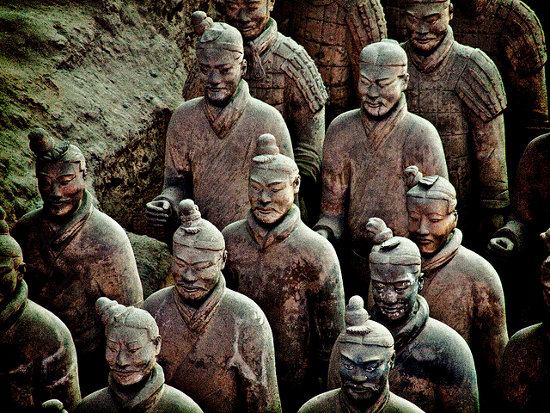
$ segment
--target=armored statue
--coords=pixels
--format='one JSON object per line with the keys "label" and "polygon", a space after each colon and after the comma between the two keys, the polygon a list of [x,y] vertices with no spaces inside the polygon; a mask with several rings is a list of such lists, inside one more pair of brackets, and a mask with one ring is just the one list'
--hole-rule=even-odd
{"label": "armored statue", "polygon": [[350,110],[358,106],[360,100],[357,95],[356,86],[359,79],[359,55],[363,47],[386,38],[386,24],[380,0],[300,0],[296,1],[282,0],[277,0],[276,8],[284,7],[284,3],[292,3],[293,8],[289,14],[289,29],[285,33],[303,46],[314,61],[328,90],[329,98],[326,104],[326,125],[342,112]]}
{"label": "armored statue", "polygon": [[[392,333],[396,355],[395,365],[389,375],[392,391],[417,405],[427,412],[479,412],[479,405],[476,371],[471,351],[462,337],[453,329],[429,316],[429,307],[425,299],[418,294],[422,291],[423,277],[421,270],[421,255],[417,246],[409,238],[393,237],[391,232],[379,218],[371,218],[368,224],[371,228],[376,242],[369,257],[371,273],[371,289],[374,305],[371,311],[372,319],[382,324]],[[329,388],[340,387],[338,371],[338,345],[333,350],[329,372]],[[356,311],[365,312],[362,308]]]}
{"label": "armored statue", "polygon": [[28,287],[23,278],[26,269],[22,251],[18,243],[10,236],[4,209],[0,207],[0,348],[2,356],[0,364],[0,396],[4,411],[28,411],[39,408],[43,402],[53,398],[58,399],[71,409],[80,401],[81,395],[79,385],[76,350],[70,332],[62,321],[49,311],[28,299]]}
{"label": "armored statue", "polygon": [[[550,256],[542,265],[540,278],[545,306],[542,316],[543,322],[525,328],[514,334],[507,345],[502,358],[502,367],[500,372],[501,396],[504,402],[503,411],[525,412],[542,411],[546,410],[550,402],[549,394],[547,390],[550,386]],[[550,237],[550,229],[541,235],[548,241]]]}
{"label": "armored statue", "polygon": [[37,129],[29,132],[30,148],[36,155],[36,174],[43,207],[24,215],[14,227],[13,234],[21,246],[27,265],[26,279],[28,284],[29,298],[51,311],[67,325],[73,337],[78,356],[81,389],[84,395],[101,387],[105,380],[107,369],[103,353],[104,347],[104,335],[102,325],[94,310],[95,300],[101,296],[107,296],[129,306],[142,300],[142,288],[133,252],[126,233],[115,221],[94,207],[92,196],[86,189],[86,161],[80,149],[67,142],[59,142],[48,136],[44,130]]}
{"label": "armored statue", "polygon": [[279,412],[281,408],[277,384],[273,339],[270,326],[262,310],[252,300],[241,294],[226,288],[225,279],[221,272],[224,267],[227,255],[222,234],[215,226],[202,218],[198,208],[191,200],[183,200],[180,204],[180,226],[173,235],[173,259],[171,272],[176,284],[156,292],[145,300],[143,308],[151,313],[158,325],[163,342],[159,357],[159,363],[165,371],[167,383],[184,392],[197,402],[205,412]]}
{"label": "armored statue", "polygon": [[394,340],[390,332],[382,325],[370,319],[368,314],[364,309],[363,299],[358,296],[352,296],[346,309],[346,328],[339,336],[335,345],[331,359],[331,365],[339,376],[341,387],[321,394],[308,401],[299,411],[299,413],[389,412],[407,412],[414,413],[423,411],[415,405],[391,392],[389,388],[389,376],[395,362]]}
{"label": "armored statue", "polygon": [[[244,77],[250,86],[251,95],[273,106],[280,111],[289,129],[295,158],[302,176],[301,197],[307,207],[301,210],[316,216],[318,208],[317,184],[320,168],[322,151],[325,134],[325,106],[328,96],[321,77],[313,61],[304,48],[291,39],[279,33],[276,21],[270,17],[275,0],[223,0],[223,11],[227,22],[238,29],[244,38],[244,48],[245,58],[248,64]],[[198,70],[194,70],[189,76],[184,87],[184,98],[189,99],[200,95],[204,82],[197,76]],[[255,130],[259,134],[271,131]]]}
{"label": "armored statue", "polygon": [[502,77],[509,104],[505,114],[506,124],[508,169],[514,172],[518,161],[528,142],[540,134],[549,131],[548,118],[548,107],[545,68],[547,57],[544,33],[540,22],[534,12],[521,0],[454,0],[454,17],[451,22],[457,42],[481,49],[494,61]]}
{"label": "armored statue", "polygon": [[472,237],[471,241],[488,236],[498,227],[503,219],[503,211],[509,204],[503,111],[506,106],[506,99],[501,78],[495,65],[482,51],[455,42],[449,23],[452,13],[450,0],[405,0],[408,40],[404,44],[410,63],[410,82],[406,93],[410,111],[424,117],[433,123],[441,136],[446,157],[450,180],[457,190],[463,230]]}
{"label": "armored statue", "polygon": [[450,182],[439,176],[428,176],[424,178],[415,166],[406,169],[408,185],[412,188],[407,192],[407,203],[410,237],[419,247],[422,257],[422,271],[424,275],[424,285],[422,295],[429,305],[431,316],[456,330],[466,341],[471,348],[476,366],[482,408],[485,400],[490,400],[494,395],[495,383],[503,351],[508,339],[505,310],[505,302],[501,283],[498,274],[486,260],[474,252],[462,246],[462,233],[456,226],[458,220],[456,191]]}
{"label": "armored statue", "polygon": [[297,165],[293,160],[279,153],[274,137],[270,135],[263,135],[258,138],[255,156],[252,160],[249,182],[250,209],[247,219],[231,224],[223,230],[228,256],[225,272],[228,278],[228,286],[254,300],[264,311],[273,330],[279,386],[284,411],[295,411],[306,401],[321,390],[314,385],[325,379],[331,347],[344,325],[344,294],[339,263],[334,249],[328,241],[309,228],[301,221],[299,208],[293,203],[300,186],[300,177]]}
{"label": "armored statue", "polygon": [[[405,195],[406,190],[402,175],[395,172],[417,162],[432,173],[447,176],[447,169],[441,141],[437,132],[431,123],[408,112],[404,91],[407,87],[409,76],[407,72],[407,57],[404,51],[394,40],[384,40],[364,47],[360,56],[360,77],[358,88],[362,99],[361,108],[346,112],[335,119],[329,127],[323,153],[323,186],[321,206],[321,216],[314,229],[330,239],[343,242],[345,248],[355,250],[350,255],[368,257],[369,245],[366,224],[369,218],[376,216],[382,218],[395,233],[402,236],[407,234]],[[367,265],[364,261],[356,268],[344,270],[344,282],[347,295],[362,292],[366,297],[368,285]]]}
{"label": "armored statue", "polygon": [[133,412],[169,413],[176,412],[203,413],[200,407],[189,397],[177,389],[165,384],[163,368],[156,362],[161,346],[161,338],[157,324],[148,312],[131,306],[127,307],[105,297],[100,297],[96,303],[96,309],[104,324],[107,341],[105,356],[110,369],[108,386],[85,397],[74,412],[85,413],[89,412],[100,413]]}
{"label": "armored statue", "polygon": [[242,77],[246,69],[242,36],[236,29],[224,23],[215,23],[205,30],[197,42],[197,57],[200,64],[200,76],[205,85],[203,96],[185,102],[178,107],[172,116],[167,133],[164,185],[163,193],[147,204],[146,214],[152,225],[174,227],[178,203],[183,199],[192,198],[202,210],[205,217],[220,229],[237,220],[244,218],[248,209],[247,191],[248,171],[257,135],[263,133],[270,133],[275,136],[282,153],[293,157],[289,133],[281,114],[272,107],[250,96],[248,84]]}

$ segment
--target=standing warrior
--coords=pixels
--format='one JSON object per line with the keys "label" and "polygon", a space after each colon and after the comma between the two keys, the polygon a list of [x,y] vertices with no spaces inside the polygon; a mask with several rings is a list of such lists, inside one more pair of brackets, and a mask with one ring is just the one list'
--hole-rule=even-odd
{"label": "standing warrior", "polygon": [[0,351],[2,355],[2,361],[0,365],[0,397],[4,411],[33,411],[49,399],[59,399],[68,409],[73,409],[80,400],[81,395],[79,387],[76,350],[70,332],[62,321],[49,311],[28,299],[28,289],[23,277],[25,270],[21,248],[9,234],[8,226],[5,220],[5,211],[0,206]]}
{"label": "standing warrior", "polygon": [[422,257],[422,271],[424,275],[424,284],[422,295],[428,303],[432,317],[450,326],[464,338],[470,347],[475,361],[482,403],[494,395],[495,382],[503,351],[508,340],[504,296],[499,276],[492,266],[481,256],[462,246],[462,232],[456,227],[458,216],[456,209],[457,204],[456,191],[449,181],[439,176],[424,176],[413,166],[405,170],[410,189],[407,193],[407,203],[410,237],[419,247]]}
{"label": "standing warrior", "polygon": [[242,37],[236,29],[224,23],[215,23],[204,31],[197,43],[197,57],[200,64],[200,76],[205,85],[203,97],[190,100],[180,105],[172,115],[167,134],[164,186],[163,193],[147,204],[146,213],[151,224],[161,226],[173,226],[177,213],[177,205],[182,199],[191,198],[199,205],[206,218],[220,229],[237,220],[244,218],[248,209],[247,186],[250,161],[253,155],[256,137],[262,133],[270,133],[275,136],[282,153],[293,157],[289,133],[281,114],[274,108],[250,96],[247,82],[241,79],[246,69]]}
{"label": "standing warrior", "polygon": [[132,413],[172,413],[176,412],[195,413],[202,413],[200,407],[189,397],[177,389],[165,384],[163,368],[156,362],[161,346],[161,338],[155,321],[147,311],[133,307],[127,307],[101,296],[96,303],[97,311],[104,323],[107,342],[105,357],[110,368],[108,387],[97,391],[82,400],[74,413],[115,413],[119,412]]}
{"label": "standing warrior", "polygon": [[159,362],[165,371],[167,383],[189,395],[206,413],[229,412],[280,412],[280,404],[275,367],[275,360],[271,328],[262,310],[250,299],[225,287],[225,280],[221,272],[224,267],[227,255],[223,235],[211,223],[201,218],[198,208],[191,200],[183,200],[180,204],[180,215],[181,225],[174,234],[171,274],[176,282],[175,286],[162,289],[146,299],[143,306],[155,318],[164,341],[159,357]]}
{"label": "standing warrior", "polygon": [[[361,51],[360,62],[361,75],[358,87],[362,100],[361,108],[346,112],[335,119],[329,127],[323,154],[323,187],[320,219],[314,229],[329,239],[346,240],[346,247],[350,247],[360,254],[367,256],[370,243],[366,231],[368,219],[375,216],[381,217],[395,233],[403,236],[407,234],[405,195],[406,190],[401,171],[413,161],[421,163],[428,171],[446,176],[447,170],[441,141],[437,132],[431,123],[408,112],[404,91],[407,87],[409,76],[407,72],[407,57],[404,51],[394,40],[384,40],[366,47]],[[366,296],[369,279],[357,280],[354,287],[351,278],[366,270],[344,271],[347,295],[361,292]]]}
{"label": "standing warrior", "polygon": [[540,22],[534,12],[524,3],[518,0],[454,0],[455,6],[454,18],[451,23],[456,38],[460,43],[481,49],[494,61],[501,74],[509,104],[505,112],[507,143],[507,154],[509,169],[514,173],[519,158],[528,142],[538,135],[548,131],[548,107],[545,68],[547,57],[544,33]]}
{"label": "standing warrior", "polygon": [[317,384],[325,379],[329,356],[333,343],[343,327],[344,295],[339,263],[333,247],[328,241],[309,228],[301,221],[299,208],[293,203],[300,186],[300,178],[297,165],[292,159],[280,154],[273,135],[261,135],[258,140],[256,155],[252,161],[249,184],[250,209],[247,219],[231,224],[223,230],[228,252],[226,271],[229,286],[251,298],[263,309],[273,329],[279,385],[284,410],[295,411],[308,399],[319,392]]}
{"label": "standing warrior", "polygon": [[[421,271],[421,255],[419,249],[411,240],[401,237],[393,237],[391,232],[379,218],[370,218],[368,225],[373,228],[373,233],[376,243],[369,256],[371,275],[371,290],[374,303],[372,310],[372,319],[384,325],[391,332],[395,342],[396,360],[389,377],[393,392],[417,405],[427,412],[479,412],[479,405],[476,372],[471,351],[463,338],[450,327],[430,317],[428,304],[424,298],[418,295],[422,290],[423,278]],[[338,344],[333,350],[329,375],[329,388],[338,387],[340,381],[337,372]],[[347,319],[354,319],[358,316],[347,315]],[[358,311],[365,312],[362,306]]]}
{"label": "standing warrior", "polygon": [[[318,199],[316,185],[319,175],[322,151],[325,134],[325,106],[328,96],[321,77],[313,61],[304,48],[291,39],[279,33],[276,21],[270,17],[275,0],[224,0],[225,17],[228,23],[237,28],[244,38],[244,51],[248,66],[245,77],[250,87],[251,95],[273,106],[280,111],[289,129],[295,158],[302,178],[301,194],[309,211],[315,216],[318,208]],[[184,90],[184,98],[188,99],[200,95],[202,87],[200,79],[192,73],[186,83]],[[272,132],[258,129],[256,137],[263,132]]]}
{"label": "standing warrior", "polygon": [[56,142],[40,128],[29,132],[30,148],[37,155],[36,170],[39,190],[44,204],[41,208],[24,215],[14,228],[13,233],[21,246],[28,268],[26,278],[29,288],[29,298],[53,312],[67,325],[73,337],[78,355],[81,387],[84,394],[101,387],[105,379],[106,367],[103,353],[104,347],[104,334],[101,322],[94,310],[95,301],[101,296],[106,296],[128,305],[134,304],[142,300],[142,288],[133,252],[128,237],[119,224],[93,206],[92,196],[86,189],[86,161],[80,149],[67,142]]}
{"label": "standing warrior", "polygon": [[[359,79],[359,56],[362,49],[369,44],[379,41],[386,37],[386,24],[380,0],[300,0],[292,1],[293,9],[290,15],[290,27],[287,34],[303,46],[316,63],[324,83],[327,87],[329,96],[326,106],[326,125],[339,114],[357,107],[360,100],[357,94],[356,86]],[[282,3],[278,0],[277,5]]]}
{"label": "standing warrior", "polygon": [[446,157],[450,180],[456,188],[461,209],[463,228],[468,235],[479,237],[479,233],[490,235],[499,225],[502,220],[503,209],[509,205],[508,183],[505,154],[505,142],[503,112],[506,105],[506,99],[501,78],[495,65],[482,51],[455,42],[449,22],[452,17],[452,7],[449,0],[405,0],[408,39],[404,47],[411,62],[409,87],[406,92],[410,110],[432,122],[440,133]]}
{"label": "standing warrior", "polygon": [[298,413],[343,413],[350,412],[395,413],[411,413],[424,412],[419,407],[389,391],[389,376],[395,362],[394,340],[390,332],[382,325],[370,319],[368,313],[364,310],[362,297],[352,296],[346,309],[346,328],[339,336],[335,345],[330,362],[339,376],[340,388],[323,393],[310,400],[300,409]]}

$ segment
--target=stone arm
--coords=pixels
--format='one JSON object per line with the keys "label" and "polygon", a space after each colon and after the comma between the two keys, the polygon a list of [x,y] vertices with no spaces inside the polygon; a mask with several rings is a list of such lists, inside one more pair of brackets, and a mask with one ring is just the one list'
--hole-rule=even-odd
{"label": "stone arm", "polygon": [[275,367],[275,358],[272,332],[269,324],[263,312],[258,308],[256,314],[252,316],[252,320],[242,320],[241,325],[237,329],[237,335],[234,346],[235,352],[228,364],[230,368],[235,369],[238,379],[241,398],[241,406],[245,406],[246,412],[251,413],[261,412],[268,413],[281,412],[281,407]]}
{"label": "stone arm", "polygon": [[410,131],[412,136],[404,141],[402,160],[402,166],[403,170],[411,165],[416,165],[425,176],[438,175],[448,179],[448,171],[443,147],[441,139],[435,127],[430,123],[422,119],[417,125],[418,130]]}

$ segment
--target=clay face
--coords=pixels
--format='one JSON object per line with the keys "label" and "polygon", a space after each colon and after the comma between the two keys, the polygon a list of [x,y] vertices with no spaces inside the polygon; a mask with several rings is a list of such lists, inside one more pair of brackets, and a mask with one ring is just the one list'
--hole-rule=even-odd
{"label": "clay face", "polygon": [[436,3],[426,3],[414,3],[408,6],[406,12],[406,24],[409,38],[412,46],[421,54],[427,54],[434,50],[440,43],[443,39],[449,26],[449,22],[452,18],[452,8],[448,2]]}
{"label": "clay face", "polygon": [[225,264],[225,253],[220,251],[201,250],[181,245],[174,245],[174,255],[171,269],[171,273],[175,281],[175,287],[179,295],[183,301],[201,301],[215,287],[219,280],[223,268]]}
{"label": "clay face", "polygon": [[372,64],[362,64],[360,68],[360,77],[358,85],[358,90],[361,97],[363,107],[368,114],[373,117],[383,117],[397,104],[407,86],[409,74],[402,75],[403,67],[374,65]]}
{"label": "clay face", "polygon": [[197,55],[200,65],[200,75],[204,85],[205,98],[213,105],[222,107],[228,104],[233,96],[243,75],[246,64],[241,55],[236,52],[214,47],[199,49]]}
{"label": "clay face", "polygon": [[294,197],[298,193],[300,182],[299,176],[292,180],[288,172],[259,168],[252,168],[249,182],[249,199],[252,211],[257,220],[265,224],[272,224],[278,222],[290,209],[294,202]]}
{"label": "clay face", "polygon": [[237,28],[241,33],[244,39],[250,40],[255,38],[261,34],[265,27],[270,17],[273,7],[273,0],[225,0],[226,17],[229,24]]}
{"label": "clay face", "polygon": [[352,401],[359,405],[369,405],[373,403],[377,400],[384,390],[387,382],[389,373],[393,365],[393,350],[391,350],[377,346],[346,343],[342,343],[341,354],[340,374],[342,381],[342,389]]}
{"label": "clay face", "polygon": [[73,213],[79,207],[86,185],[84,172],[80,170],[80,163],[60,162],[53,163],[47,162],[39,164],[37,168],[38,187],[44,203],[44,211],[55,217],[61,217]]}
{"label": "clay face", "polygon": [[373,297],[374,301],[384,318],[389,322],[396,322],[409,315],[414,305],[417,295],[421,288],[422,282],[419,276],[417,267],[411,265],[371,264],[371,274]]}
{"label": "clay face", "polygon": [[13,263],[13,259],[10,257],[0,257],[0,303],[6,298],[10,296],[15,290],[19,278],[21,278],[19,272],[14,268]]}
{"label": "clay face", "polygon": [[138,383],[149,375],[156,362],[156,357],[160,350],[160,337],[157,341],[151,339],[147,330],[142,328],[134,328],[122,325],[115,325],[109,329],[107,340],[106,355],[106,359],[111,371],[113,377],[121,386],[127,386]]}
{"label": "clay face", "polygon": [[446,200],[412,197],[407,197],[407,204],[409,222],[408,229],[410,236],[418,246],[423,255],[429,255],[438,252],[447,240],[450,233],[456,226],[457,220],[457,215],[456,210],[448,214],[448,204]]}

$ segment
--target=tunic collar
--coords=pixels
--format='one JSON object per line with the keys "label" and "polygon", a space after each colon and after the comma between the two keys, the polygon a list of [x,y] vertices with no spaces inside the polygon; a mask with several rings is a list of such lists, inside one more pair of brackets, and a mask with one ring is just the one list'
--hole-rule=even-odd
{"label": "tunic collar", "polygon": [[203,99],[204,111],[206,118],[207,118],[212,129],[219,138],[224,138],[230,131],[235,124],[240,118],[247,106],[251,97],[249,91],[248,85],[245,80],[241,80],[236,91],[231,100],[221,111],[216,107],[208,103],[206,99]]}
{"label": "tunic collar", "polygon": [[128,393],[123,390],[109,373],[108,382],[108,389],[110,394],[119,410],[123,411],[140,412],[145,412],[155,405],[158,400],[162,397],[164,390],[164,374],[161,366],[157,362],[144,386],[136,393]]}
{"label": "tunic collar", "polygon": [[362,105],[361,107],[360,116],[368,141],[369,150],[376,150],[389,136],[393,130],[401,121],[408,112],[405,95],[403,93],[399,101],[386,117],[380,120],[373,119],[372,117],[368,116]]}
{"label": "tunic collar", "polygon": [[260,251],[264,251],[271,245],[282,241],[288,237],[296,227],[300,221],[300,212],[298,207],[294,203],[289,211],[278,225],[271,229],[267,229],[258,222],[251,210],[248,211],[247,220],[247,227],[251,236],[260,247]]}
{"label": "tunic collar", "polygon": [[371,406],[367,409],[359,409],[352,405],[343,389],[340,389],[339,396],[340,405],[342,406],[342,410],[347,413],[373,413],[382,412],[389,400],[390,394],[389,388],[389,384],[387,382],[383,392],[377,401]]}
{"label": "tunic collar", "polygon": [[433,52],[426,56],[421,55],[414,52],[412,46],[411,48],[410,40],[406,42],[405,47],[408,53],[410,59],[419,72],[424,73],[430,73],[439,67],[449,55],[455,42],[453,32],[450,26],[449,26],[446,34],[442,41]]}
{"label": "tunic collar", "polygon": [[456,256],[457,253],[462,241],[462,232],[456,227],[450,234],[448,239],[446,243],[440,251],[433,256],[426,258],[422,257],[422,263],[421,267],[423,272],[433,272],[433,270],[437,269],[445,265]]}
{"label": "tunic collar", "polygon": [[246,77],[255,80],[262,80],[266,75],[260,55],[270,48],[277,38],[278,33],[278,29],[276,21],[270,17],[262,33],[254,39],[245,43],[244,46],[245,57],[248,64],[248,68]]}
{"label": "tunic collar", "polygon": [[28,300],[28,288],[26,282],[22,279],[18,284],[15,290],[10,297],[6,298],[0,306],[0,331],[4,332],[10,329],[17,320],[26,307]]}
{"label": "tunic collar", "polygon": [[172,296],[177,309],[189,329],[198,334],[204,330],[215,313],[225,293],[225,278],[221,275],[218,283],[211,292],[203,304],[197,309],[184,303],[181,299],[175,287],[172,288]]}
{"label": "tunic collar", "polygon": [[60,226],[45,216],[44,211],[42,213],[44,227],[44,231],[43,235],[52,249],[59,249],[66,245],[77,235],[88,220],[93,210],[92,196],[86,189],[82,198],[81,204],[68,222],[63,224]]}
{"label": "tunic collar", "polygon": [[[394,347],[397,354],[398,354],[410,344],[420,333],[424,329],[429,316],[429,307],[426,301],[422,296],[418,295],[417,299],[409,316],[404,322],[399,325],[394,327],[387,325],[385,325],[390,331],[394,339]],[[380,311],[376,305],[373,311],[373,320],[380,321]]]}

